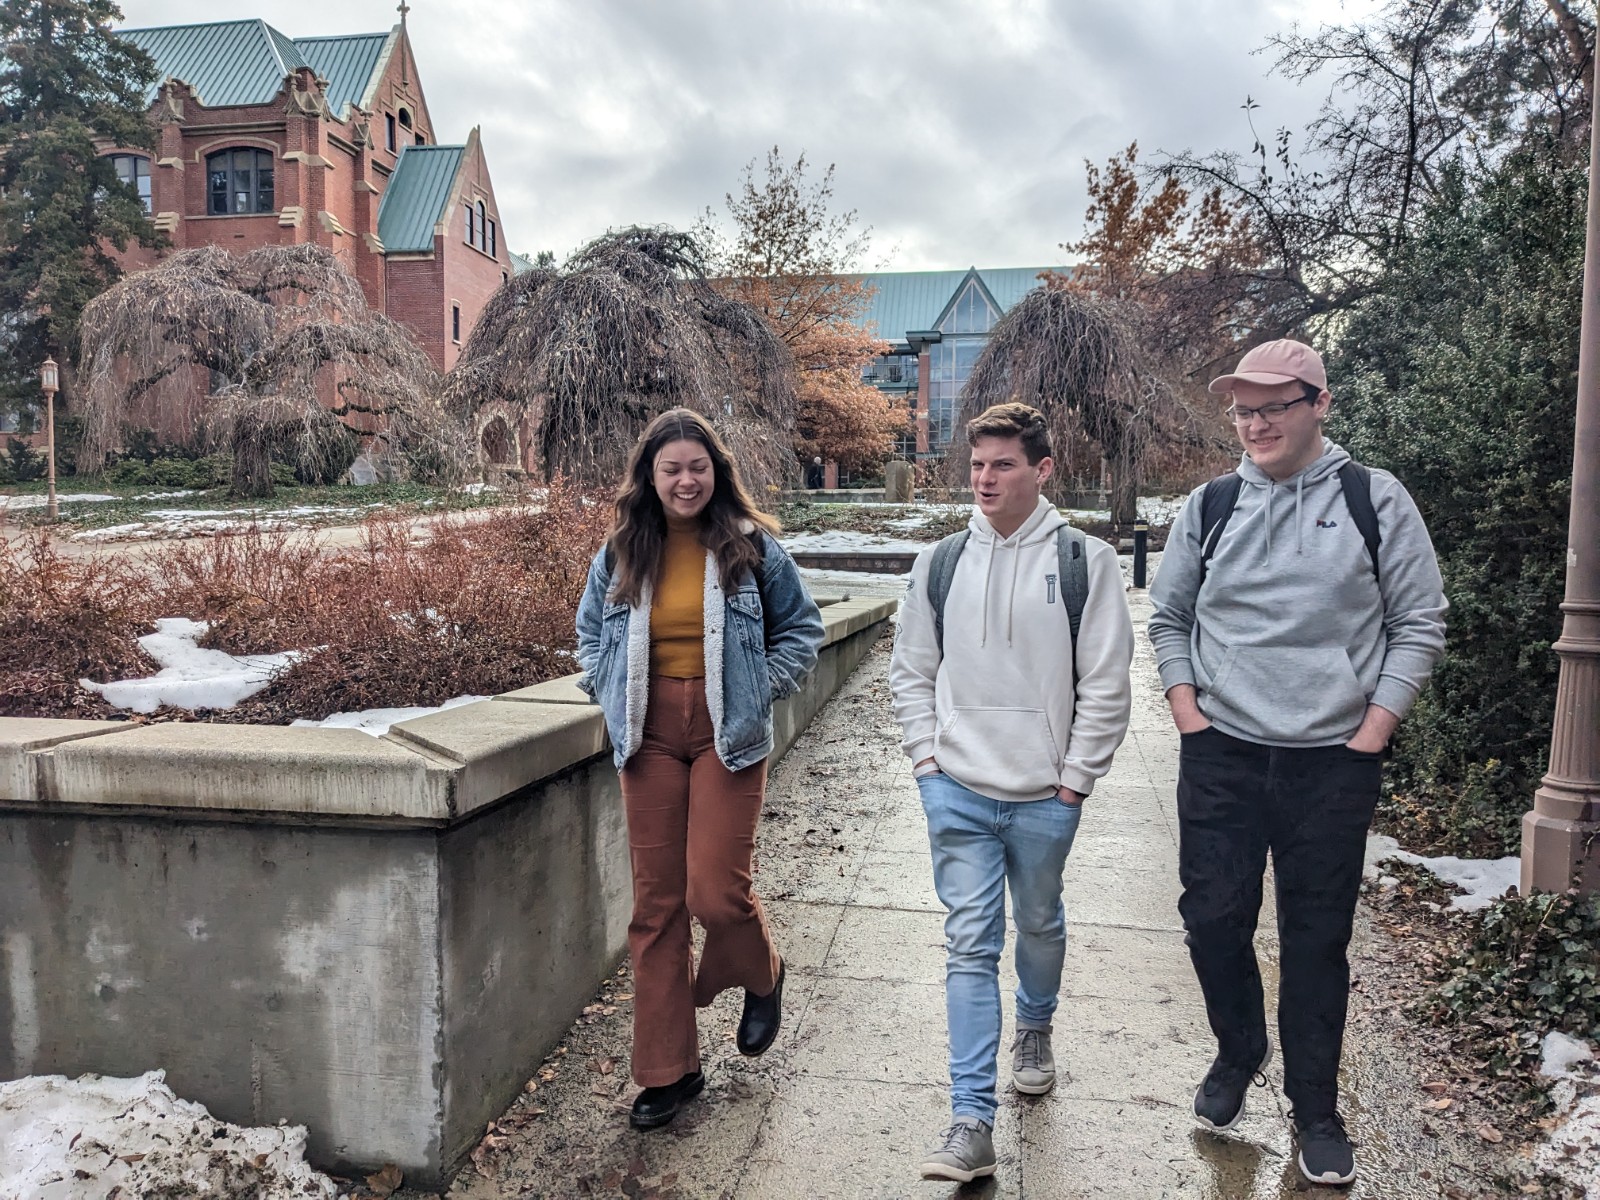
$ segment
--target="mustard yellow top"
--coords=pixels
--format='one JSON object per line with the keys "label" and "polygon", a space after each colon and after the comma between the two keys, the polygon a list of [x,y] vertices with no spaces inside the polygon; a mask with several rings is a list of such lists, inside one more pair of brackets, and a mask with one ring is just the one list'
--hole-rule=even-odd
{"label": "mustard yellow top", "polygon": [[699,540],[699,522],[695,520],[682,521],[668,516],[668,527],[659,582],[654,591],[650,617],[651,674],[683,679],[704,677],[704,583],[706,567],[706,550]]}

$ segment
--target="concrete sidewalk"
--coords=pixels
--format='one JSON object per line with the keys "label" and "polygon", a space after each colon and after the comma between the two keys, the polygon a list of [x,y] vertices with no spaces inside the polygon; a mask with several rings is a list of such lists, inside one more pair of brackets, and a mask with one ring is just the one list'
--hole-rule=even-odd
{"label": "concrete sidewalk", "polygon": [[[629,1029],[625,977],[573,1037],[536,1102],[543,1112],[484,1161],[484,1175],[457,1181],[457,1197],[613,1195],[788,1200],[815,1197],[1231,1198],[1284,1196],[1299,1190],[1281,1097],[1281,1064],[1273,1062],[1270,1090],[1252,1090],[1246,1119],[1229,1141],[1196,1131],[1188,1104],[1214,1052],[1177,917],[1176,736],[1167,718],[1148,642],[1139,637],[1132,730],[1111,772],[1090,799],[1067,870],[1068,953],[1054,1042],[1062,1076],[1053,1094],[1029,1099],[1008,1089],[1014,979],[1009,938],[1001,976],[1005,1016],[997,1138],[997,1179],[965,1188],[917,1179],[919,1155],[948,1121],[942,909],[933,892],[924,818],[890,711],[886,676],[889,642],[881,643],[773,774],[760,840],[758,881],[789,965],[783,1034],[762,1060],[743,1060],[731,1049],[739,997],[730,993],[702,1015],[708,1091],[664,1134],[637,1135],[625,1128],[629,1087],[593,1082],[596,1056],[614,1056],[616,1077],[625,1078]],[[1451,1181],[1466,1182],[1448,1147],[1419,1129],[1417,1078],[1393,1045],[1369,1038],[1347,1052],[1346,1116],[1361,1147],[1355,1197],[1437,1197]],[[1276,982],[1270,909],[1260,942],[1268,987]],[[1133,592],[1136,625],[1142,629],[1149,605]]]}

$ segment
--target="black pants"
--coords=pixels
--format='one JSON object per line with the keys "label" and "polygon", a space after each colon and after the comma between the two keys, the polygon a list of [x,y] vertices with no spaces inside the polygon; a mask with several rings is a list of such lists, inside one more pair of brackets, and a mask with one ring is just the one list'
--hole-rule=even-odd
{"label": "black pants", "polygon": [[1192,958],[1222,1058],[1242,1065],[1259,1059],[1266,1035],[1262,985],[1252,942],[1259,913],[1266,856],[1270,849],[1274,866],[1280,945],[1279,1028],[1287,1095],[1300,1120],[1315,1120],[1334,1113],[1349,987],[1348,946],[1362,874],[1365,840],[1379,792],[1382,759],[1339,746],[1287,749],[1264,746],[1228,736],[1213,728],[1182,737],[1179,780],[1181,913]]}

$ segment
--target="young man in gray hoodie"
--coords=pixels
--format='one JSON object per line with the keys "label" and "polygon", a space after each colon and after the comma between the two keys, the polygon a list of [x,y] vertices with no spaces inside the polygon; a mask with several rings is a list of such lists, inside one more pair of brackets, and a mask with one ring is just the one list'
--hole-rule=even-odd
{"label": "young man in gray hoodie", "polygon": [[[1085,801],[1126,734],[1131,706],[1132,624],[1116,552],[1105,541],[1072,538],[1063,517],[1040,493],[1054,466],[1043,416],[1030,406],[1010,402],[987,410],[967,425],[975,510],[948,584],[941,629],[929,593],[935,550],[919,553],[902,607],[890,674],[895,709],[927,819],[936,892],[946,907],[947,1007],[953,1120],[919,1167],[924,1177],[965,1182],[996,1171],[992,1138],[1002,1017],[997,968],[1005,938],[1005,893],[1009,885],[1016,936],[1016,1037],[1012,1049],[1012,1084],[1023,1094],[1048,1093],[1057,1078],[1050,1040],[1066,946],[1062,874]],[[1080,549],[1087,587],[1081,594],[1062,574],[1063,558]],[[1083,600],[1077,640],[1073,640],[1068,590]]]}
{"label": "young man in gray hoodie", "polygon": [[1148,630],[1181,743],[1179,783],[1181,915],[1219,1054],[1194,1096],[1194,1115],[1207,1128],[1225,1131],[1240,1120],[1246,1092],[1270,1059],[1261,981],[1252,944],[1268,851],[1274,866],[1280,943],[1278,1024],[1301,1171],[1312,1183],[1343,1184],[1355,1178],[1354,1154],[1337,1108],[1337,1080],[1349,989],[1347,956],[1368,828],[1379,793],[1383,752],[1443,650],[1446,601],[1431,541],[1412,499],[1390,473],[1359,467],[1320,431],[1331,401],[1322,360],[1311,347],[1285,338],[1247,352],[1235,372],[1212,381],[1210,392],[1231,394],[1229,413],[1245,452],[1235,473],[1191,493],[1170,534],[1151,596],[1155,609]]}

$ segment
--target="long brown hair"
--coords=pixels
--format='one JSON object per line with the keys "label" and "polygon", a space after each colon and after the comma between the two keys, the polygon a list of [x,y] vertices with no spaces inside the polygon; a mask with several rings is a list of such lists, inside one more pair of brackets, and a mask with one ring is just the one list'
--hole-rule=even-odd
{"label": "long brown hair", "polygon": [[735,591],[745,573],[754,571],[764,555],[760,542],[742,529],[744,521],[774,536],[780,527],[772,517],[758,510],[742,482],[725,444],[710,424],[697,412],[681,407],[664,412],[650,422],[629,457],[624,483],[615,501],[615,524],[607,545],[615,561],[610,600],[637,606],[647,580],[653,587],[659,576],[667,530],[665,513],[653,482],[654,465],[661,450],[671,442],[682,440],[698,443],[707,451],[713,466],[713,492],[699,516],[701,544],[713,553],[719,569],[719,581],[725,593]]}

